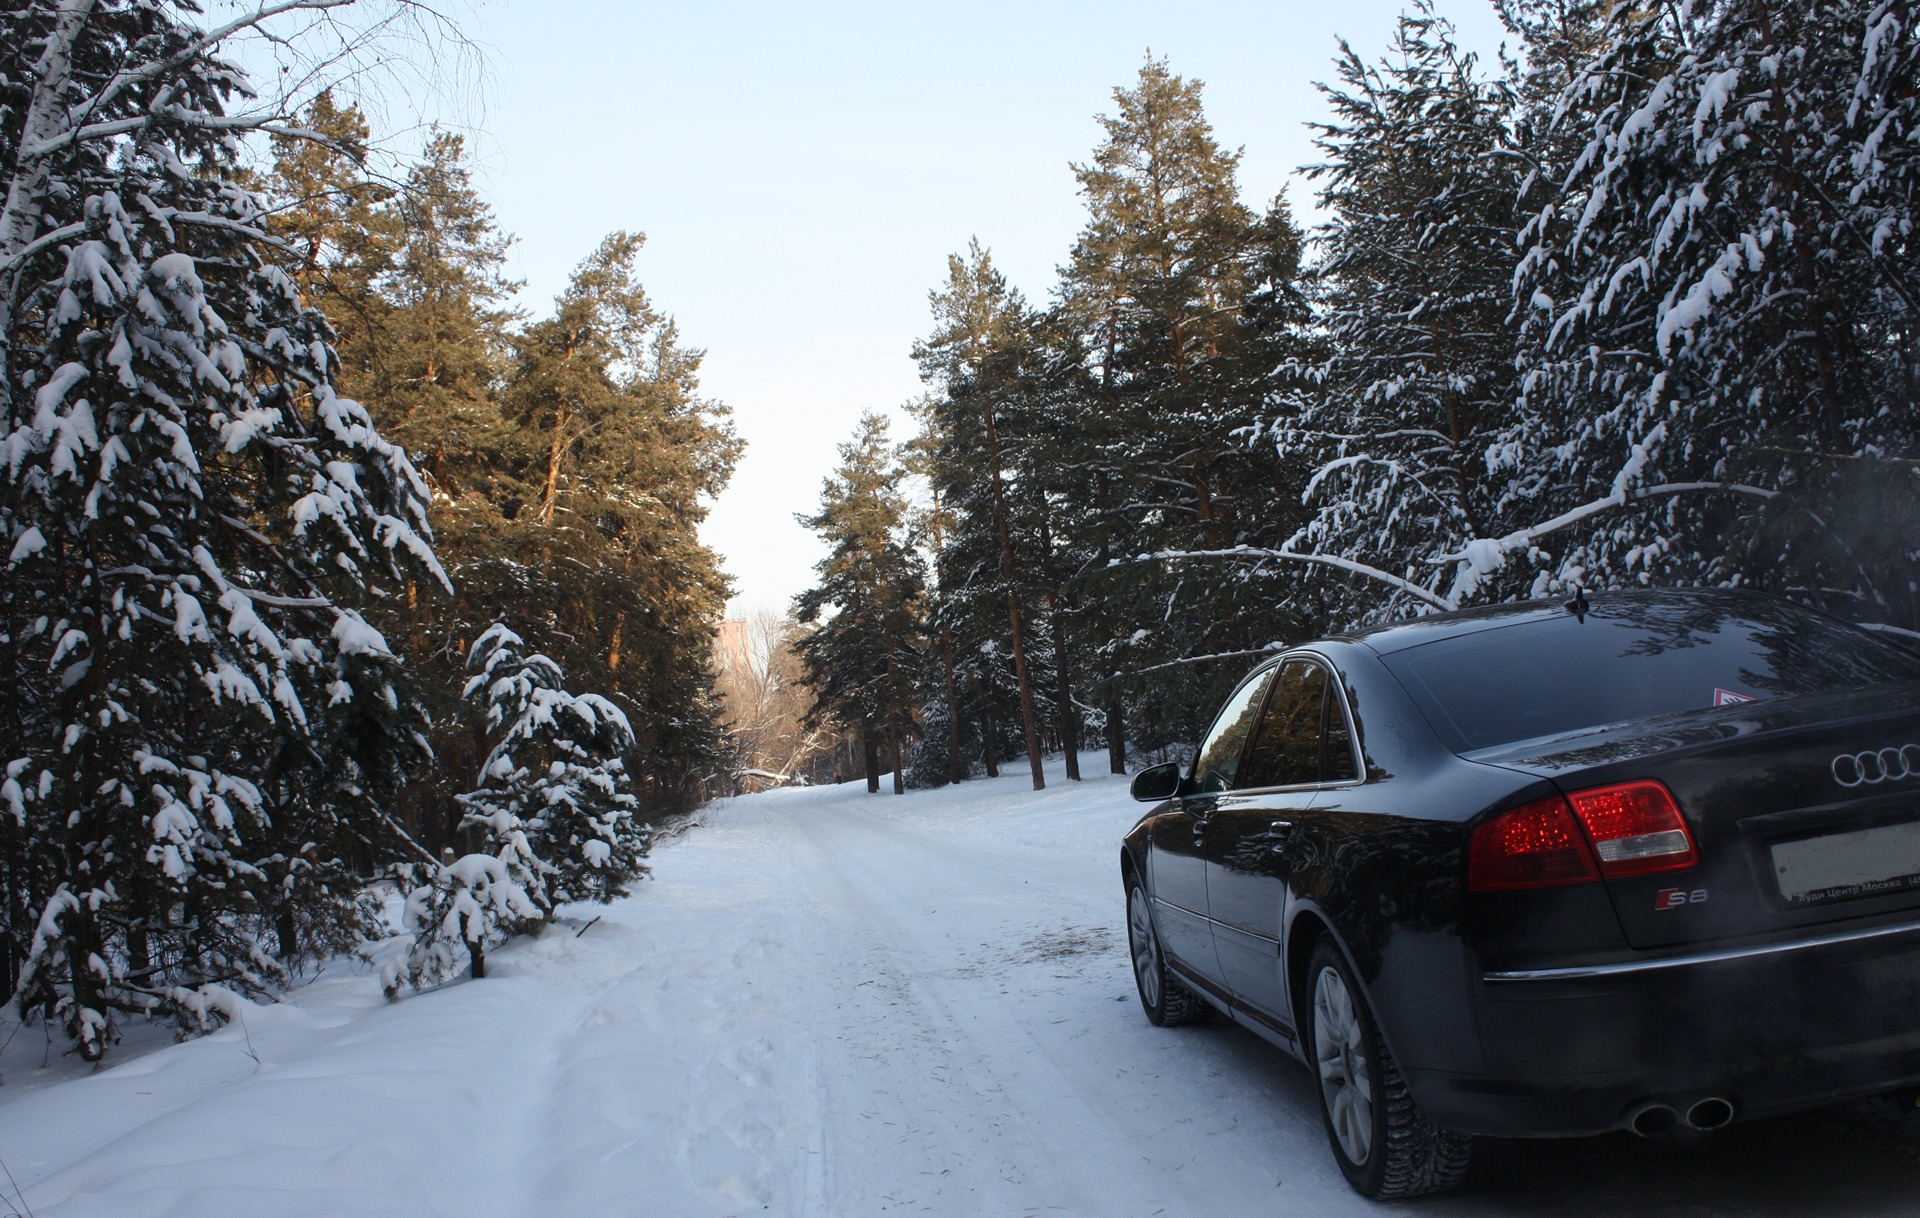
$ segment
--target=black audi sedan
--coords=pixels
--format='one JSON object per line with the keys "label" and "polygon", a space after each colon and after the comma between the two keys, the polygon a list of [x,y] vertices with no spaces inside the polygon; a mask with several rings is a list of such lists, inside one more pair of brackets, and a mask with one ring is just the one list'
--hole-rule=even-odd
{"label": "black audi sedan", "polygon": [[1656,590],[1448,613],[1307,644],[1258,665],[1229,696],[1188,767],[1159,765],[1133,778],[1134,797],[1157,803],[1126,836],[1120,858],[1139,997],[1154,1024],[1179,1024],[1217,1008],[1314,1068],[1331,1149],[1350,1183],[1370,1198],[1402,1197],[1449,1188],[1465,1175],[1474,1135],[1551,1136],[1699,1128],[1920,1084],[1920,657],[1852,625],[1758,593]]}

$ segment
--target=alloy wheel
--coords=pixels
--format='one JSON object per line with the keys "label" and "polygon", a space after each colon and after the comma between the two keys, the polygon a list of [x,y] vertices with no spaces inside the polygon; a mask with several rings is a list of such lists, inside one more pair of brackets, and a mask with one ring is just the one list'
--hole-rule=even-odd
{"label": "alloy wheel", "polygon": [[1143,890],[1136,885],[1129,894],[1129,935],[1134,969],[1142,997],[1148,1008],[1156,1007],[1160,1002],[1161,971],[1159,953],[1151,922],[1149,909]]}
{"label": "alloy wheel", "polygon": [[1315,1050],[1322,1094],[1330,1122],[1341,1151],[1355,1167],[1365,1165],[1371,1152],[1373,1136],[1373,1079],[1365,1026],[1349,989],[1337,968],[1327,965],[1317,975],[1313,1000]]}

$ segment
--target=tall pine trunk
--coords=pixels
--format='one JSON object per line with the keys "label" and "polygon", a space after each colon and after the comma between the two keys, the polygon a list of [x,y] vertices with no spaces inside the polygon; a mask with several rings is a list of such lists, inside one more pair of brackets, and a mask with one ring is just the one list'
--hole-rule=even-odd
{"label": "tall pine trunk", "polygon": [[1055,641],[1056,696],[1058,707],[1058,726],[1067,779],[1081,781],[1078,759],[1079,740],[1078,720],[1071,694],[1071,679],[1065,617],[1061,607],[1063,598],[1054,549],[1050,518],[1043,517],[1041,545],[1044,554],[1047,585],[1046,599]]}
{"label": "tall pine trunk", "polygon": [[996,743],[989,691],[982,687],[981,694],[981,709],[980,713],[984,767],[988,778],[997,778],[999,774]]}
{"label": "tall pine trunk", "polygon": [[543,485],[540,521],[543,526],[552,524],[566,444],[566,430],[568,415],[563,406],[556,410],[554,435],[547,456],[547,465]]}
{"label": "tall pine trunk", "polygon": [[608,672],[617,674],[621,663],[624,626],[627,618],[626,610],[616,611],[613,630],[611,634],[607,664]]}
{"label": "tall pine trunk", "polygon": [[[1124,730],[1125,701],[1123,692],[1116,683],[1110,684],[1105,705],[1105,736],[1111,774],[1126,774],[1126,752]],[[1096,501],[1102,509],[1097,528],[1098,546],[1097,562],[1100,569],[1107,569],[1111,559],[1111,532],[1105,513],[1109,492],[1108,472],[1102,470],[1096,477]],[[1102,605],[1098,614],[1099,628],[1111,635],[1109,612]],[[1107,371],[1103,370],[1103,393],[1106,389]],[[1113,352],[1109,341],[1108,360],[1110,365]]]}
{"label": "tall pine trunk", "polygon": [[1044,789],[1045,783],[1030,680],[1027,668],[1019,600],[1014,581],[1015,565],[1004,496],[1004,482],[991,394],[984,396],[983,409],[993,493],[994,511],[1000,542],[1000,561],[1002,577],[1006,582],[1012,647],[1023,718],[1023,723],[1034,790]]}
{"label": "tall pine trunk", "polygon": [[941,628],[943,669],[948,710],[949,734],[949,774],[951,782],[957,784],[966,778],[961,756],[960,710],[958,705],[953,658],[951,627],[943,624]]}
{"label": "tall pine trunk", "polygon": [[868,793],[876,794],[880,791],[879,774],[879,753],[878,742],[870,729],[862,728],[862,747]]}
{"label": "tall pine trunk", "polygon": [[[891,630],[885,633],[885,673],[889,697],[887,730],[893,775],[893,787],[895,795],[904,795],[902,712],[900,697],[899,670],[897,664],[897,641]],[[883,581],[883,593],[886,586]]]}
{"label": "tall pine trunk", "polygon": [[1040,744],[1036,728],[1033,696],[1024,653],[1023,632],[1017,594],[1009,586],[1008,603],[1016,676],[1021,704],[1025,736],[1032,777],[1033,789],[1040,790],[1045,787]]}
{"label": "tall pine trunk", "polygon": [[1064,645],[1056,642],[1057,694],[1060,706],[1059,729],[1067,779],[1080,782],[1081,776],[1078,759],[1079,744],[1078,717],[1073,708],[1069,673],[1065,662]]}

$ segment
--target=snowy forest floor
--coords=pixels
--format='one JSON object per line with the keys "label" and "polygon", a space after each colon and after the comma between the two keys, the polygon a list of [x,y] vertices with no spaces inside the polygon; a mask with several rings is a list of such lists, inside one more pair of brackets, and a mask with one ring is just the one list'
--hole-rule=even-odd
{"label": "snowy forest floor", "polygon": [[[1230,1023],[1155,1030],[1141,1015],[1128,970],[1116,863],[1118,839],[1137,814],[1121,778],[1066,783],[1055,764],[1042,794],[1015,776],[897,798],[852,785],[768,793],[719,803],[655,855],[655,876],[632,897],[497,953],[494,975],[386,1004],[373,969],[339,964],[221,1033],[180,1045],[130,1039],[98,1073],[49,1051],[41,1030],[1,1028],[0,1149],[0,1213],[56,1218],[198,1215],[699,1216],[714,1215],[1338,1215],[1376,1212],[1346,1189],[1328,1154],[1306,1071]],[[1677,1148],[1622,1135],[1586,1141],[1486,1142],[1463,1190],[1400,1210],[1436,1214],[1708,1215],[1911,1214],[1920,1189],[1920,1118],[1864,1106],[1744,1125]]]}

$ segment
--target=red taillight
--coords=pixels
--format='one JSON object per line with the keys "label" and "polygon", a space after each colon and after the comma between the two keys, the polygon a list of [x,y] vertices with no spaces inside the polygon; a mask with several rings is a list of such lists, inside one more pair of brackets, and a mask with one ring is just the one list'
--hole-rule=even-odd
{"label": "red taillight", "polygon": [[1672,795],[1658,782],[1640,781],[1577,792],[1569,796],[1574,812],[1593,843],[1602,875],[1610,879],[1692,868],[1698,861],[1698,853]]}
{"label": "red taillight", "polygon": [[1473,891],[1533,888],[1591,882],[1600,879],[1590,848],[1565,799],[1555,796],[1517,807],[1477,827],[1470,840],[1468,887]]}
{"label": "red taillight", "polygon": [[1470,840],[1468,885],[1470,892],[1569,885],[1686,869],[1698,863],[1698,852],[1673,797],[1660,782],[1638,781],[1576,792],[1566,798],[1550,797],[1510,810],[1477,827]]}

